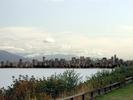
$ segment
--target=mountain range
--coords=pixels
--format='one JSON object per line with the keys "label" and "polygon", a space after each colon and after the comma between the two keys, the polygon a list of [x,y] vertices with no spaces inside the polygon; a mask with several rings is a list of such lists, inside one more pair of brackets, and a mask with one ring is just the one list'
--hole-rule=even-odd
{"label": "mountain range", "polygon": [[27,60],[31,61],[31,59],[36,58],[34,59],[42,60],[42,57],[45,56],[47,60],[48,59],[52,59],[59,58],[59,59],[63,58],[69,60],[73,57],[77,57],[79,56],[72,55],[60,54],[56,54],[46,55],[42,53],[34,54],[33,52],[32,54],[28,53],[23,54],[21,53],[12,53],[7,51],[1,50],[0,51],[0,61],[19,61],[19,59],[23,59],[24,61]]}
{"label": "mountain range", "polygon": [[27,58],[34,58],[39,60],[43,60],[42,59],[43,56],[47,58],[45,59],[53,59],[58,58],[59,59],[63,58],[64,59],[69,60],[73,57],[79,57],[75,55],[59,54],[56,54],[46,55],[42,53],[38,54],[37,55],[35,54],[31,55],[31,54],[24,56]]}
{"label": "mountain range", "polygon": [[19,59],[21,59],[25,60],[27,59],[22,56],[12,53],[8,52],[9,51],[0,50],[0,61],[19,61]]}

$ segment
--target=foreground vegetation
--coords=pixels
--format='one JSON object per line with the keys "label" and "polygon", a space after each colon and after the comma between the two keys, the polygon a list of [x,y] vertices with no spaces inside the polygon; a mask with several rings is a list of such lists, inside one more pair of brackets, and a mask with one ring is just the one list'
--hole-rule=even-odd
{"label": "foreground vegetation", "polygon": [[79,93],[87,91],[91,91],[96,89],[101,88],[107,85],[111,84],[115,82],[123,82],[126,77],[133,76],[133,67],[120,67],[115,69],[114,69],[111,71],[105,71],[105,70],[89,77],[87,79],[84,83],[83,81],[82,83],[80,75],[73,70],[66,71],[62,74],[58,74],[52,75],[53,76],[47,78],[43,77],[44,78],[36,79],[33,75],[32,77],[24,76],[20,75],[18,79],[16,79],[13,75],[13,84],[6,89],[2,88],[1,90],[0,88],[0,100],[49,100],[53,99],[56,100],[57,98],[61,98]]}
{"label": "foreground vegetation", "polygon": [[128,84],[130,85],[124,87],[117,90],[115,90],[105,95],[100,96],[95,99],[98,100],[133,100],[133,94],[132,96],[133,90],[133,82],[132,84]]}
{"label": "foreground vegetation", "polygon": [[36,79],[33,75],[32,77],[24,76],[20,75],[18,79],[15,79],[14,75],[13,78],[13,84],[6,89],[2,88],[0,92],[0,100],[48,100],[52,98],[55,100],[56,98],[69,95],[75,93],[76,89],[80,88],[79,86],[82,84],[80,80],[79,74],[77,73],[73,70],[68,71],[68,70],[61,74],[56,75],[51,75],[51,76],[47,78],[43,77],[42,79]]}
{"label": "foreground vegetation", "polygon": [[90,76],[92,77],[88,77],[88,80],[85,82],[89,87],[90,88],[93,90],[104,87],[110,84],[112,84],[116,82],[123,82],[127,76],[128,77],[133,76],[133,67],[132,66],[130,67],[125,67],[124,66],[116,68],[111,71],[104,70],[101,72],[95,73],[97,74]]}

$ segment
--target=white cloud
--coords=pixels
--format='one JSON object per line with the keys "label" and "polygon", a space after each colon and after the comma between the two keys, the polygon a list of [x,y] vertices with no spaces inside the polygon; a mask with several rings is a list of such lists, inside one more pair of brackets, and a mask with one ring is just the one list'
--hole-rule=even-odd
{"label": "white cloud", "polygon": [[52,38],[49,37],[47,38],[42,42],[47,43],[54,43],[56,41]]}
{"label": "white cloud", "polygon": [[26,51],[22,48],[20,48],[12,46],[0,46],[0,49],[3,50],[14,51],[19,52],[23,52]]}
{"label": "white cloud", "polygon": [[[114,54],[118,54],[120,57],[127,58],[132,58],[133,52],[132,54],[133,48],[133,37],[127,35],[126,37],[121,37],[121,34],[114,36],[116,35],[108,36],[103,36],[97,37],[99,36],[86,35],[88,34],[74,33],[70,34],[70,33],[67,34],[66,32],[60,33],[51,33],[45,32],[45,30],[41,28],[13,27],[6,27],[4,28],[0,28],[0,36],[1,34],[0,41],[0,49],[5,50],[7,50],[17,52],[39,53],[50,54],[59,53],[72,54],[90,56],[110,56]],[[129,28],[127,29],[131,29],[133,28]]]}
{"label": "white cloud", "polygon": [[121,25],[119,29],[120,32],[133,33],[133,26],[129,25]]}

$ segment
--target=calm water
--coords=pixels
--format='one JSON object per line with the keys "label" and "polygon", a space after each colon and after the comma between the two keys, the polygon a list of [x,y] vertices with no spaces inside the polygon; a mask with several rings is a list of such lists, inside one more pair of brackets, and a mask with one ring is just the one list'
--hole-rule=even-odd
{"label": "calm water", "polygon": [[[33,75],[37,78],[47,77],[51,76],[51,75],[56,73],[57,74],[62,73],[66,70],[74,70],[72,69],[12,69],[8,68],[10,69],[0,69],[0,88],[3,87],[7,88],[6,87],[11,85],[12,83],[12,76],[15,76],[17,79],[19,75],[26,75],[31,76]],[[97,73],[98,71],[107,70],[112,70],[110,69],[101,69],[95,68],[93,69],[73,69],[78,73],[80,73],[80,77],[81,75],[83,81],[86,80],[86,76],[91,76],[93,74]]]}

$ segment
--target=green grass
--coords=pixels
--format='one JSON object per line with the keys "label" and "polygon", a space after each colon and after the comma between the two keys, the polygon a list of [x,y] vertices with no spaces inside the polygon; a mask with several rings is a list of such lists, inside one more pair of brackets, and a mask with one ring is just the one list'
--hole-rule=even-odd
{"label": "green grass", "polygon": [[98,100],[133,100],[133,83],[131,84],[130,84],[122,88],[115,90],[114,90],[111,92],[107,94],[103,95],[100,96],[95,99]]}

